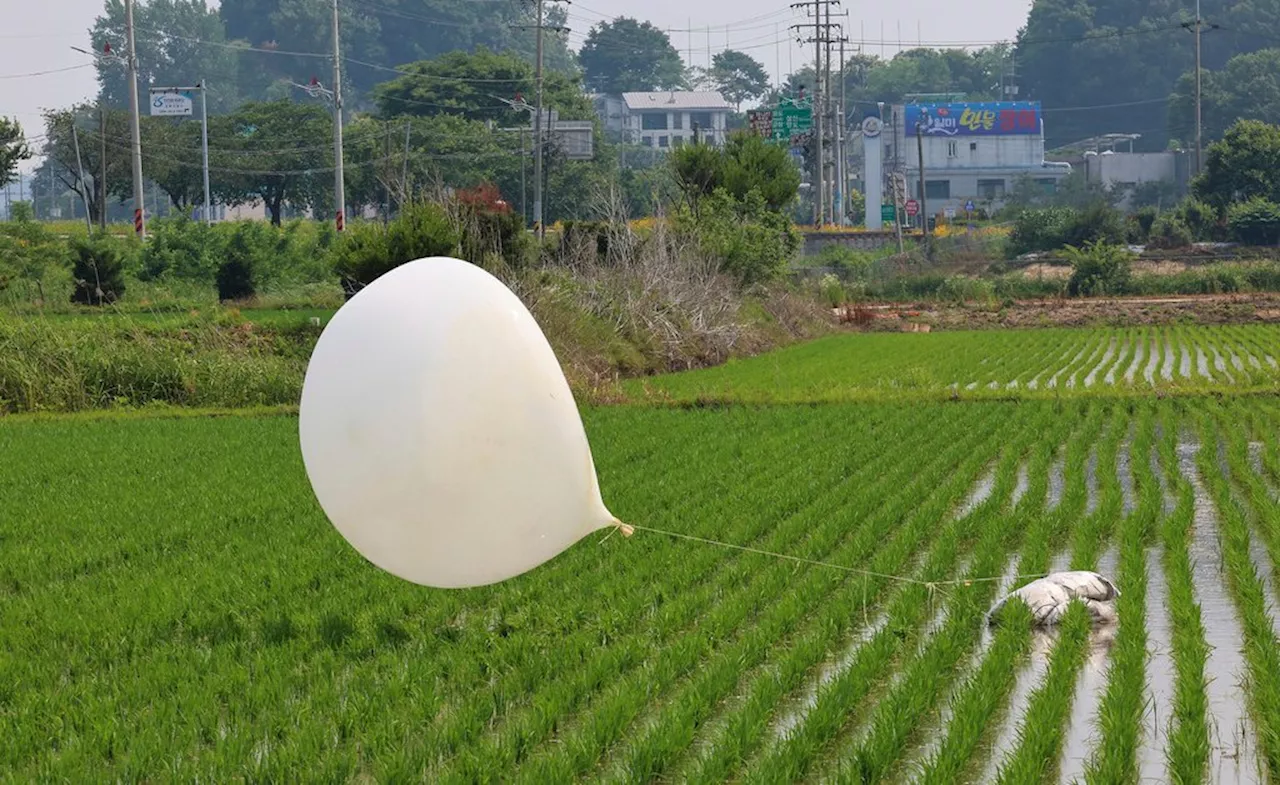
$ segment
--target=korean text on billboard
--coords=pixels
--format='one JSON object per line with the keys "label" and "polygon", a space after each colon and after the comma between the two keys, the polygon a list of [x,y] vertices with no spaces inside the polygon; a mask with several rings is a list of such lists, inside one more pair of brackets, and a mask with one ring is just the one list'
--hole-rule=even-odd
{"label": "korean text on billboard", "polygon": [[904,124],[908,136],[915,136],[918,128],[927,136],[975,136],[1038,135],[1040,131],[1041,110],[1039,102],[992,102],[986,103],[911,104],[905,105]]}

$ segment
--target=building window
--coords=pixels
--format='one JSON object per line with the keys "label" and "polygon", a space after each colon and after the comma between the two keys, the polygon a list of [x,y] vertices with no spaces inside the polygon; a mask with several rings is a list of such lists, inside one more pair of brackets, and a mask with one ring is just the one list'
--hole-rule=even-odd
{"label": "building window", "polygon": [[932,200],[943,200],[950,199],[950,180],[934,180],[925,182],[926,198]]}
{"label": "building window", "polygon": [[1043,194],[1052,194],[1056,192],[1056,180],[1052,178],[1036,178],[1035,183]]}
{"label": "building window", "polygon": [[641,126],[642,130],[667,130],[667,114],[664,112],[647,112],[641,114]]}
{"label": "building window", "polygon": [[683,146],[685,139],[681,136],[673,136],[671,142],[672,140],[672,147],[679,148]]}
{"label": "building window", "polygon": [[969,146],[970,152],[976,152],[978,147],[977,142],[971,142]]}
{"label": "building window", "polygon": [[677,130],[681,130],[683,127],[683,113],[677,112],[672,114],[672,129]]}
{"label": "building window", "polygon": [[653,147],[654,139],[652,135],[647,135],[642,138],[643,145],[649,147]]}
{"label": "building window", "polygon": [[949,141],[947,144],[947,154],[949,158],[956,158],[958,155],[958,143],[954,141]]}
{"label": "building window", "polygon": [[713,120],[711,112],[689,112],[691,127],[695,126],[700,129],[706,130],[714,127]]}
{"label": "building window", "polygon": [[979,179],[977,183],[977,194],[980,199],[988,201],[999,200],[1005,198],[1005,181],[1002,179]]}
{"label": "building window", "polygon": [[658,137],[658,147],[663,148],[667,148],[669,145],[669,136],[663,135]]}

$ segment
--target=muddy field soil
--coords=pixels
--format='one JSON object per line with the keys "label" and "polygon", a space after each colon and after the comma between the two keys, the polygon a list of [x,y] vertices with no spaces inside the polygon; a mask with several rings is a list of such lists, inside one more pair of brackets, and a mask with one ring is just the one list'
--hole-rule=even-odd
{"label": "muddy field soil", "polygon": [[881,331],[915,331],[921,323],[934,330],[1194,324],[1280,323],[1280,294],[1232,294],[1161,297],[1087,298],[1060,298],[1025,300],[993,305],[973,303],[958,305],[923,302],[912,304],[869,304],[836,310],[835,316],[838,321],[856,328]]}

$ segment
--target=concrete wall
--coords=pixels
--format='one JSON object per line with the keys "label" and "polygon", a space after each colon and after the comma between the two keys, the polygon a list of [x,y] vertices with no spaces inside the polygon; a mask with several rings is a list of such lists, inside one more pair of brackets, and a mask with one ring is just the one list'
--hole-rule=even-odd
{"label": "concrete wall", "polygon": [[[669,149],[679,144],[693,143],[694,135],[690,111],[686,110],[666,112],[667,129],[642,129],[642,114],[651,114],[652,109],[644,112],[628,112],[625,120],[628,135],[633,142],[648,145],[658,149]],[[712,143],[720,143],[724,141],[728,113],[723,110],[711,111],[712,129],[699,128],[699,137]],[[668,138],[668,148],[660,148],[659,138],[664,136]],[[681,140],[678,144],[676,138]],[[679,123],[679,128],[674,127]]]}

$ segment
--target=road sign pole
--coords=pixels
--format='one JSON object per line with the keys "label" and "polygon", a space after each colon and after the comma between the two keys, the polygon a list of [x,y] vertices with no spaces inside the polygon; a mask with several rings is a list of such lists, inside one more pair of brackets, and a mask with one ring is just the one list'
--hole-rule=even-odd
{"label": "road sign pole", "polygon": [[199,83],[201,93],[202,115],[202,146],[203,168],[204,211],[206,226],[211,225],[211,209],[209,167],[208,129],[207,110],[207,85],[203,79]]}

